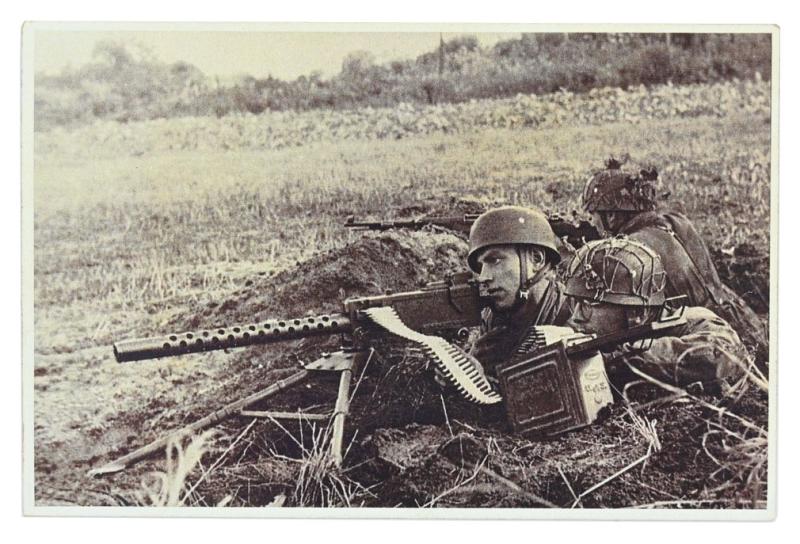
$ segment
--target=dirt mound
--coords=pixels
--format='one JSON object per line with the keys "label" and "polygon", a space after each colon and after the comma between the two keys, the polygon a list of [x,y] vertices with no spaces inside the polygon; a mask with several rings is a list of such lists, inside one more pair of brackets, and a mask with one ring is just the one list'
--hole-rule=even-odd
{"label": "dirt mound", "polygon": [[343,248],[322,253],[290,270],[249,281],[247,286],[232,293],[223,301],[210,303],[194,316],[176,318],[171,325],[175,327],[193,328],[235,323],[248,323],[272,318],[301,316],[308,312],[325,313],[341,310],[341,302],[348,297],[384,294],[388,290],[396,291],[413,290],[428,282],[443,278],[447,274],[466,269],[467,244],[463,239],[449,232],[418,232],[401,230],[382,233],[366,233],[355,242]]}
{"label": "dirt mound", "polygon": [[748,305],[758,313],[763,315],[769,313],[770,276],[769,249],[760,249],[750,244],[744,243],[729,250],[712,249],[712,261],[713,259],[721,280],[743,298]]}
{"label": "dirt mound", "polygon": [[[546,441],[530,441],[497,428],[475,425],[474,421],[449,420],[447,424],[431,425],[412,424],[401,428],[379,429],[363,441],[364,453],[372,459],[358,468],[363,472],[373,470],[369,475],[357,474],[369,482],[381,474],[380,497],[374,505],[388,505],[387,498],[395,506],[498,507],[541,507],[551,505],[562,507],[630,507],[673,502],[688,507],[726,506],[733,501],[743,508],[742,498],[758,497],[760,490],[746,482],[747,473],[740,480],[726,468],[725,461],[733,455],[731,445],[719,440],[708,421],[713,418],[707,409],[695,402],[668,402],[635,415],[622,404],[616,404],[605,422]],[[751,393],[734,407],[744,412],[762,402]],[[656,441],[642,433],[636,420],[651,422],[656,430]]]}

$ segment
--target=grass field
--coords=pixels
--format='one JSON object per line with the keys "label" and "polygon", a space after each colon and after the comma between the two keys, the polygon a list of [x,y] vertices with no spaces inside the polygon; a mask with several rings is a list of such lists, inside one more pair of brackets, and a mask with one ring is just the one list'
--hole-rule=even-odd
{"label": "grass field", "polygon": [[[654,164],[660,172],[663,206],[683,211],[693,219],[716,256],[734,258],[743,248],[768,261],[769,219],[770,126],[768,120],[732,110],[728,115],[553,128],[485,128],[468,133],[410,136],[402,139],[352,140],[273,150],[162,151],[116,157],[97,151],[98,158],[40,151],[35,157],[35,347],[34,372],[36,504],[116,504],[138,484],[86,485],[84,473],[121,445],[138,446],[175,424],[202,413],[203,400],[211,401],[237,367],[225,353],[129,366],[114,364],[110,344],[119,339],[163,333],[168,323],[187,322],[200,306],[223,300],[255,279],[293,270],[299,275],[312,274],[303,264],[320,252],[341,250],[362,236],[341,227],[347,214],[363,217],[396,216],[416,210],[446,210],[457,199],[473,200],[481,206],[505,203],[531,204],[552,210],[576,210],[584,180],[611,153],[629,153],[636,164]],[[768,286],[767,265],[758,279]],[[285,308],[284,315],[294,315],[296,308]]]}

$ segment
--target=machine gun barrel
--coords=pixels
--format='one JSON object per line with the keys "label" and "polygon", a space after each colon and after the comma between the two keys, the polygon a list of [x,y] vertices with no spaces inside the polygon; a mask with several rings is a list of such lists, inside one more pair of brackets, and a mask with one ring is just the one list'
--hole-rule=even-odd
{"label": "machine gun barrel", "polygon": [[465,272],[452,275],[443,280],[430,283],[420,290],[373,296],[351,298],[342,303],[343,312],[291,319],[276,319],[255,323],[185,332],[150,338],[131,339],[115,343],[113,349],[117,362],[128,362],[247,346],[267,344],[308,337],[345,333],[353,333],[357,327],[380,333],[381,329],[362,313],[366,309],[386,306],[394,309],[399,319],[415,330],[425,333],[448,330],[457,331],[461,329],[479,325],[482,306],[477,282],[471,279],[471,273]]}
{"label": "machine gun barrel", "polygon": [[239,347],[265,344],[306,337],[351,332],[352,326],[350,318],[343,314],[333,314],[282,320],[276,319],[263,322],[237,326],[186,332],[158,337],[127,340],[115,343],[113,347],[115,358],[119,363]]}
{"label": "machine gun barrel", "polygon": [[459,347],[438,336],[432,336],[424,333],[442,330],[457,331],[480,324],[482,304],[480,284],[469,271],[451,275],[413,291],[347,299],[342,302],[342,312],[287,320],[272,320],[240,326],[195,331],[150,338],[127,340],[114,344],[113,350],[118,363],[276,342],[321,335],[342,334],[350,337],[343,339],[342,349],[332,354],[324,354],[317,360],[304,365],[304,369],[271,386],[225,406],[186,427],[90,472],[95,475],[117,472],[158,451],[173,442],[237,414],[243,415],[246,407],[305,381],[311,372],[340,371],[339,388],[332,418],[331,447],[335,464],[341,466],[343,458],[342,448],[345,416],[348,411],[350,384],[354,369],[367,364],[371,334],[391,334],[417,344],[430,360],[437,364],[466,399],[482,404],[495,404],[502,400],[483,375],[476,370],[476,361]]}

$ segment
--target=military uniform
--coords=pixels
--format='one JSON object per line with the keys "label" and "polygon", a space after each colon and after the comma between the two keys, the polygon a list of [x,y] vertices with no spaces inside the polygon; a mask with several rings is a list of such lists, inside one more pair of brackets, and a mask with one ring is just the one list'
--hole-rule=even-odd
{"label": "military uniform", "polygon": [[570,312],[563,290],[563,285],[551,278],[539,304],[530,298],[516,311],[508,313],[495,312],[488,308],[484,310],[480,335],[475,342],[471,352],[491,374],[495,366],[510,359],[515,353],[533,326],[540,325],[563,325],[569,320]]}
{"label": "military uniform", "polygon": [[625,234],[631,239],[642,243],[653,249],[660,257],[667,273],[666,296],[687,295],[687,306],[700,306],[708,308],[730,323],[746,343],[756,349],[760,359],[768,357],[767,349],[768,345],[767,335],[762,322],[749,306],[734,292],[722,283],[717,273],[704,242],[688,218],[682,214],[676,213],[659,214],[653,211],[639,213],[621,227],[619,234]]}
{"label": "military uniform", "polygon": [[668,276],[666,291],[668,297],[686,295],[688,306],[703,306],[711,309],[730,323],[747,345],[755,349],[760,360],[768,360],[768,335],[763,323],[751,308],[732,290],[721,282],[702,238],[686,216],[678,213],[656,213],[656,184],[658,173],[654,168],[633,172],[621,170],[623,162],[611,158],[606,163],[606,168],[592,175],[585,186],[582,198],[584,209],[591,213],[609,213],[622,212],[633,216],[625,224],[611,226],[605,225],[614,235],[623,234],[650,247],[660,256]]}
{"label": "military uniform", "polygon": [[741,378],[748,364],[745,348],[737,334],[727,322],[708,309],[700,307],[686,307],[684,313],[687,322],[672,336],[654,339],[645,351],[625,350],[606,355],[606,367],[610,379],[620,385],[632,377],[626,365],[631,365],[661,381],[683,387],[697,382],[714,387]]}
{"label": "military uniform", "polygon": [[[545,324],[562,325],[569,319],[569,309],[562,285],[555,278],[554,273],[545,268],[534,274],[530,273],[523,248],[534,247],[544,252],[551,271],[557,266],[561,258],[558,241],[546,217],[539,209],[514,206],[504,206],[486,212],[477,218],[470,231],[470,249],[467,259],[468,265],[481,279],[483,266],[479,262],[481,253],[495,246],[515,246],[519,265],[519,284],[514,306],[506,311],[499,311],[489,308],[484,310],[480,335],[475,342],[471,352],[484,366],[488,374],[492,375],[496,365],[509,359],[525,339],[532,326]],[[546,281],[545,291],[538,301],[528,295],[534,287]],[[494,280],[486,279],[489,283]]]}

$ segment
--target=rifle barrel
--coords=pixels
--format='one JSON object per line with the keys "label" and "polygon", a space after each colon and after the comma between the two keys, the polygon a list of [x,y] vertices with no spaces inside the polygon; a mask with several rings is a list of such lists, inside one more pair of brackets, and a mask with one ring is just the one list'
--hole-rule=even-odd
{"label": "rifle barrel", "polygon": [[567,347],[566,351],[568,355],[579,355],[588,352],[601,350],[608,347],[620,345],[645,339],[653,339],[666,336],[672,333],[678,328],[686,324],[686,320],[683,316],[662,321],[657,321],[615,332],[589,340],[577,343]]}
{"label": "rifle barrel", "polygon": [[[355,217],[348,217],[344,226],[358,230],[370,230],[383,231],[395,229],[420,229],[429,225],[434,225],[469,234],[472,224],[476,221],[480,214],[465,214],[458,216],[426,217],[417,219],[401,220],[355,221]],[[601,235],[592,223],[584,219],[568,219],[556,214],[550,214],[547,219],[557,238],[561,239],[566,237],[569,243],[576,247],[583,245],[584,241],[588,241],[600,239]]]}

